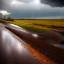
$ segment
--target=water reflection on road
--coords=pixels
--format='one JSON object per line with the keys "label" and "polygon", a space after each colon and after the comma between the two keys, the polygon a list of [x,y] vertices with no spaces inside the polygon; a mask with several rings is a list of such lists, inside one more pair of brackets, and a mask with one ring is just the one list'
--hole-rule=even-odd
{"label": "water reflection on road", "polygon": [[[2,29],[0,26],[0,35],[1,33],[0,40],[0,46],[1,44],[0,50],[1,54],[0,52],[0,64],[41,64],[35,59],[34,58],[29,52],[24,43],[25,42],[19,39],[19,38],[9,31],[3,27]],[[1,56],[2,56],[2,57],[1,58]],[[5,60],[2,60],[3,59]],[[29,62],[29,60],[30,60],[30,61]]]}

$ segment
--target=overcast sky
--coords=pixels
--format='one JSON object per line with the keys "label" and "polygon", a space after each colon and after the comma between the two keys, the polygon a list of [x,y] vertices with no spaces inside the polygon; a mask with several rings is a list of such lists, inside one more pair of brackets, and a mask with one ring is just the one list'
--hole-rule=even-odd
{"label": "overcast sky", "polygon": [[4,15],[9,15],[13,18],[64,18],[64,1],[62,0],[0,0],[0,13],[2,13]]}

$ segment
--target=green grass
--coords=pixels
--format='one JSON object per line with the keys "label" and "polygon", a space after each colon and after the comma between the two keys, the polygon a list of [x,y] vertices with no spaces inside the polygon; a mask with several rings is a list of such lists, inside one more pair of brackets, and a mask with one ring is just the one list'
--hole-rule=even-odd
{"label": "green grass", "polygon": [[17,25],[29,31],[34,32],[41,33],[46,32],[50,29],[44,28],[40,28],[35,26],[23,25]]}

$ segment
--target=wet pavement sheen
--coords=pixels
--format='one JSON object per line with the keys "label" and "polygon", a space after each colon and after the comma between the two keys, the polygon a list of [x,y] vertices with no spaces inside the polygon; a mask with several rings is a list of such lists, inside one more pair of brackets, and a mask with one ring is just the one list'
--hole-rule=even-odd
{"label": "wet pavement sheen", "polygon": [[0,25],[0,26],[0,64],[40,64],[29,52],[27,48],[26,48],[24,43],[23,45],[24,41],[21,40],[16,36],[5,28],[1,26],[3,25]]}

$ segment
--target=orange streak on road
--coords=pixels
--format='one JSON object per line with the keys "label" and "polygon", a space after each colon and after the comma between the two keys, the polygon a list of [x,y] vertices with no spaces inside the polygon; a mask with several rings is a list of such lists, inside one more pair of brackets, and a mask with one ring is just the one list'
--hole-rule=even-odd
{"label": "orange streak on road", "polygon": [[26,46],[29,50],[32,55],[39,61],[40,61],[41,64],[57,64],[46,57],[45,56],[34,49],[28,44],[26,44]]}

